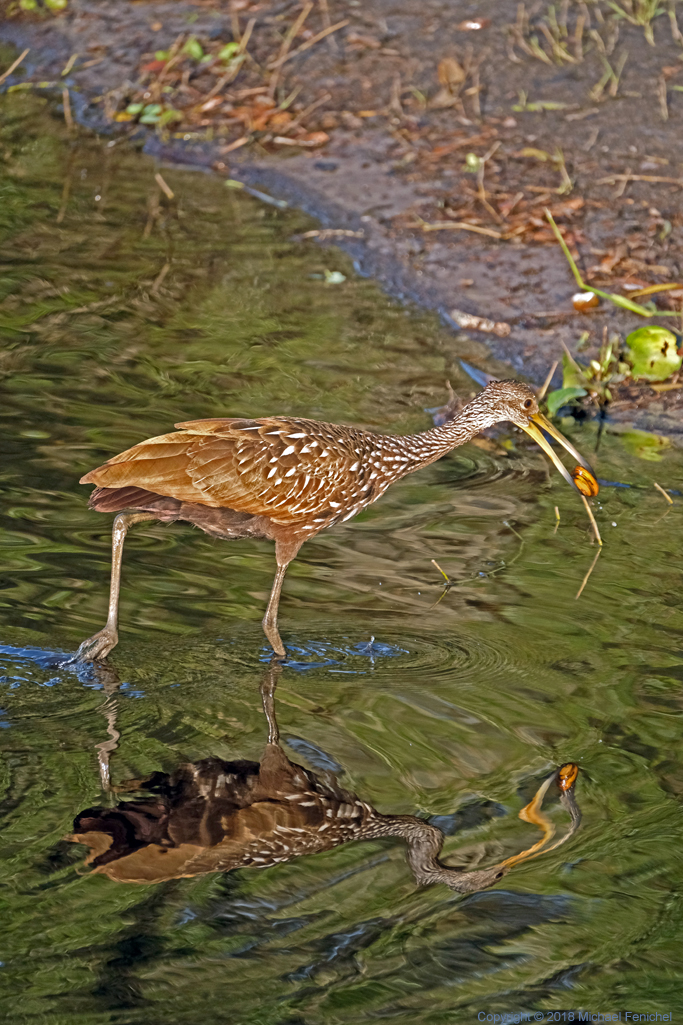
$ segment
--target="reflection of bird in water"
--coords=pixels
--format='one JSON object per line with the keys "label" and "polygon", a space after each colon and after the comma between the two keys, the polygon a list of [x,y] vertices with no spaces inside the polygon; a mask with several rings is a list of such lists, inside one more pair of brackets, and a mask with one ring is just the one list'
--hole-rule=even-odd
{"label": "reflection of bird in water", "polygon": [[428,431],[411,436],[384,436],[351,427],[287,417],[255,419],[209,419],[177,424],[178,432],[149,439],[118,455],[80,480],[97,485],[89,504],[96,511],[116,513],[112,539],[112,574],[108,619],[104,628],[80,645],[78,659],[104,658],[118,642],[117,619],[123,542],[130,525],[146,520],[188,521],[217,538],[261,537],[275,540],[277,569],[262,627],[279,658],[286,654],[277,627],[278,604],[285,571],[304,541],[328,527],[351,518],[381,496],[391,483],[429,464],[498,422],[511,421],[536,439],[571,485],[573,481],[541,432],[539,425],[555,437],[581,464],[584,460],[539,412],[535,395],[525,384],[494,381],[447,422]]}
{"label": "reflection of bird in water", "polygon": [[[181,767],[171,775],[158,772],[145,779],[129,781],[116,789],[120,791],[146,791],[153,796],[121,803],[115,808],[90,808],[77,815],[71,839],[91,847],[87,861],[95,871],[121,882],[153,882],[251,866],[262,868],[300,856],[326,850],[353,840],[367,840],[392,836],[404,839],[408,847],[408,861],[418,884],[444,883],[459,893],[485,889],[506,874],[513,865],[559,846],[575,833],[581,818],[572,789],[579,769],[571,763],[549,777],[519,816],[541,828],[543,836],[533,847],[489,868],[467,872],[443,865],[438,858],[444,839],[442,832],[422,819],[409,815],[383,815],[343,787],[328,773],[324,779],[288,760],[280,746],[274,707],[275,670],[270,670],[262,687],[263,703],[269,726],[268,742],[261,763],[246,761],[225,762],[215,757]],[[556,844],[550,844],[554,829],[539,808],[552,781],[558,782],[562,802],[571,815],[571,828]]]}

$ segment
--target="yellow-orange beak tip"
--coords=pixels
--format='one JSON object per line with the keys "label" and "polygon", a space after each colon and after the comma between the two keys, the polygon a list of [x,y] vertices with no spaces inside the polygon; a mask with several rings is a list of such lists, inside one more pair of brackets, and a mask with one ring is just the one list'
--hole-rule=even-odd
{"label": "yellow-orange beak tip", "polygon": [[[593,496],[597,494],[599,489],[591,468],[587,461],[574,447],[554,426],[542,413],[536,413],[523,428],[547,455],[570,486],[583,495]],[[576,459],[578,465],[571,475],[566,468],[548,441],[543,432],[548,434]]]}

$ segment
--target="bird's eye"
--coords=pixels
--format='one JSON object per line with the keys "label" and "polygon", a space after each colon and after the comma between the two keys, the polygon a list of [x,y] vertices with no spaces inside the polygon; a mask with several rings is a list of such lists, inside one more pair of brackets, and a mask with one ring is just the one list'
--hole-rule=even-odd
{"label": "bird's eye", "polygon": [[532,408],[531,407],[533,403],[531,398],[528,398],[524,401],[523,406],[526,409]]}

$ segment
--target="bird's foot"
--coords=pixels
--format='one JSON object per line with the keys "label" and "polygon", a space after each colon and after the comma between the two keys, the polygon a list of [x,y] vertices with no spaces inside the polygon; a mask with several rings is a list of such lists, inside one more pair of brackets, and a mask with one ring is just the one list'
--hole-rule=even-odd
{"label": "bird's foot", "polygon": [[118,643],[118,631],[106,626],[89,638],[82,642],[72,660],[74,662],[83,662],[96,661],[104,659]]}

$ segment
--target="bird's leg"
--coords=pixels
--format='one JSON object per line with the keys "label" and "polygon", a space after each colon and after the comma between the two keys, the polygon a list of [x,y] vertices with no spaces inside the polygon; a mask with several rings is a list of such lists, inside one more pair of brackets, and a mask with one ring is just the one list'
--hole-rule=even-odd
{"label": "bird's leg", "polygon": [[272,798],[273,792],[284,793],[301,793],[306,780],[302,780],[299,767],[291,763],[280,745],[280,736],[275,710],[274,695],[277,681],[283,669],[282,663],[275,657],[271,663],[261,683],[261,694],[264,712],[268,723],[268,741],[260,762],[259,773],[259,783],[262,789],[256,800],[267,800]]}
{"label": "bird's leg", "polygon": [[279,731],[275,711],[274,694],[278,678],[282,671],[282,664],[276,660],[273,660],[261,683],[261,694],[264,712],[268,723],[268,745],[279,745]]}
{"label": "bird's leg", "polygon": [[276,655],[280,658],[284,658],[286,654],[279,632],[277,624],[278,607],[282,585],[288,564],[281,565],[278,561],[278,566],[272,588],[266,612],[262,621],[263,630]]}
{"label": "bird's leg", "polygon": [[116,728],[118,710],[116,694],[120,684],[119,678],[114,668],[110,666],[99,666],[94,669],[96,678],[104,688],[105,700],[101,708],[106,720],[107,726],[108,739],[96,745],[102,790],[111,794],[110,763],[110,756],[117,749],[120,733]]}
{"label": "bird's leg", "polygon": [[118,642],[118,633],[117,628],[123,546],[128,529],[135,523],[158,518],[153,514],[140,512],[138,513],[120,513],[114,519],[112,531],[112,558],[110,596],[107,621],[104,628],[83,642],[74,656],[74,661],[89,661],[105,658]]}
{"label": "bird's leg", "polygon": [[277,540],[276,547],[277,571],[274,579],[266,612],[262,622],[264,632],[278,658],[284,658],[286,654],[278,629],[277,623],[278,609],[281,590],[286,570],[289,564],[295,557],[304,540],[290,541],[283,541]]}

